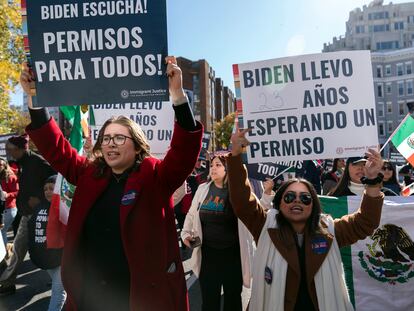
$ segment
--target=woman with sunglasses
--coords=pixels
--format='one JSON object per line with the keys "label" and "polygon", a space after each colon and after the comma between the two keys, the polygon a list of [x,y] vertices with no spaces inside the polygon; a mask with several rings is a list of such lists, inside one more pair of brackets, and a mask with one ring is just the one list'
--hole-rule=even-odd
{"label": "woman with sunglasses", "polygon": [[242,286],[250,287],[250,265],[253,240],[247,229],[237,218],[230,203],[225,160],[224,156],[212,156],[210,168],[210,181],[199,186],[195,195],[190,209],[186,216],[181,236],[185,245],[194,248],[190,262],[193,272],[199,278],[202,297],[202,311],[213,311],[220,310],[221,296],[221,290],[223,286],[224,298],[224,311],[242,311],[242,301],[241,296]]}
{"label": "woman with sunglasses", "polygon": [[381,154],[371,149],[366,154],[368,158],[365,174],[372,185],[367,186],[358,212],[333,220],[330,216],[321,214],[320,204],[316,191],[310,183],[302,179],[292,179],[283,184],[276,193],[274,200],[274,208],[266,213],[250,190],[246,171],[243,166],[241,156],[242,148],[248,144],[245,135],[248,129],[232,135],[232,154],[227,160],[231,204],[236,214],[248,228],[258,244],[253,267],[253,283],[249,310],[257,311],[302,310],[340,311],[353,309],[343,277],[343,270],[339,248],[350,245],[370,235],[379,224],[384,195],[380,192],[381,185],[374,182],[382,167]]}
{"label": "woman with sunglasses", "polygon": [[[140,126],[126,117],[111,118],[102,126],[93,150],[94,161],[79,155],[71,146],[45,108],[30,109],[32,122],[26,129],[44,158],[71,183],[77,186],[73,198],[68,222],[62,261],[62,280],[68,297],[66,310],[108,311],[147,310],[163,311],[168,310],[181,311],[188,310],[187,290],[178,245],[172,201],[172,194],[184,181],[193,169],[201,147],[202,127],[194,118],[182,85],[182,74],[174,56],[166,58],[170,94],[175,112],[176,121],[170,147],[162,161],[151,156],[148,142]],[[25,93],[30,94],[30,83],[35,79],[33,74],[26,66],[20,80]]]}
{"label": "woman with sunglasses", "polygon": [[[394,195],[399,196],[402,189],[400,184],[399,184],[397,180],[395,167],[393,165],[389,160],[384,160],[384,163],[381,171],[384,176],[383,180],[383,191],[385,190],[384,189],[388,189],[392,191]],[[384,194],[387,195],[392,195],[390,194],[392,193],[388,192]]]}

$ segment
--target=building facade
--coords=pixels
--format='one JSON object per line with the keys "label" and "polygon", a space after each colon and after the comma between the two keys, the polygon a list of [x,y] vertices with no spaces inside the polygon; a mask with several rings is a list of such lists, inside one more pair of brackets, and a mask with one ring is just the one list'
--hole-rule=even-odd
{"label": "building facade", "polygon": [[214,150],[214,130],[213,132],[214,123],[223,119],[226,115],[235,111],[235,98],[233,92],[229,87],[225,86],[221,78],[216,77],[214,69],[209,64],[206,60],[202,59],[203,60],[192,61],[183,57],[178,57],[177,62],[181,69],[183,74],[183,88],[192,92],[193,98],[193,110],[196,119],[203,123],[206,132],[212,132],[211,146]]}
{"label": "building facade", "polygon": [[[409,48],[386,52],[373,52],[371,55],[374,83],[374,87],[376,102],[377,114],[378,134],[380,143],[383,144],[392,133],[404,117],[409,111],[409,107],[414,101],[414,71],[413,73],[414,48]],[[387,150],[391,152],[394,148],[390,145]]]}
{"label": "building facade", "polygon": [[361,50],[382,51],[407,48],[413,46],[414,36],[414,2],[409,3],[395,4],[391,3],[384,5],[382,0],[374,0],[367,6],[363,6],[362,10],[357,8],[350,12],[348,21],[346,23],[346,31],[345,36],[334,37],[332,43],[324,43],[323,52],[330,52],[342,50]]}
{"label": "building facade", "polygon": [[[414,3],[391,4],[384,5],[382,0],[374,0],[367,6],[363,6],[362,10],[357,8],[350,12],[348,21],[346,23],[346,35],[338,38],[334,37],[332,43],[324,44],[323,52],[329,52],[349,50],[371,50],[372,68],[377,115],[379,144],[383,145],[410,109],[414,101],[413,86],[414,75],[413,71],[414,49],[413,45],[414,37]],[[384,156],[389,157],[391,152],[395,151],[394,145],[388,144],[384,150]]]}

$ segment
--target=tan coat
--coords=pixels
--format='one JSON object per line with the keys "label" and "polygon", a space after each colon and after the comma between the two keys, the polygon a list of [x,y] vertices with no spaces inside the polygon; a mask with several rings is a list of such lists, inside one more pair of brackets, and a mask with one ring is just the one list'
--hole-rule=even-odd
{"label": "tan coat", "polygon": [[[246,226],[252,234],[256,242],[258,242],[261,231],[266,220],[266,212],[260,205],[258,201],[251,191],[247,177],[246,169],[242,166],[242,161],[240,156],[230,157],[227,160],[228,180],[230,195],[230,199],[235,213]],[[348,246],[372,234],[374,230],[379,226],[383,201],[383,193],[381,196],[375,198],[364,195],[362,200],[360,209],[354,213],[335,220],[334,224],[335,234],[339,247]],[[288,264],[286,282],[285,299],[284,306],[286,311],[294,309],[301,279],[300,272],[299,257],[293,232],[284,241],[280,237],[280,230],[272,228],[267,230],[273,243]],[[328,251],[322,254],[318,254],[312,251],[309,237],[305,230],[305,236],[306,278],[310,296],[312,300],[316,310],[319,310],[314,280],[314,276],[318,271],[326,257],[333,242],[333,236],[328,233],[321,235],[328,241]]]}

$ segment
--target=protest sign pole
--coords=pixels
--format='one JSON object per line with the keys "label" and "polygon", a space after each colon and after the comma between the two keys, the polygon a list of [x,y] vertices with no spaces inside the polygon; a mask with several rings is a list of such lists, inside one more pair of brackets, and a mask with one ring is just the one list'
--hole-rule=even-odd
{"label": "protest sign pole", "polygon": [[288,171],[290,169],[294,167],[292,166],[291,166],[287,168],[280,173],[278,174],[273,178],[272,179],[273,181],[284,173]]}

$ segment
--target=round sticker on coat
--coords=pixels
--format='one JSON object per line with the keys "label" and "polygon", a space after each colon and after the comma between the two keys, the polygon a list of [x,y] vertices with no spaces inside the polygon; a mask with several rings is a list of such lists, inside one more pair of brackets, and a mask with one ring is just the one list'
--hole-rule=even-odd
{"label": "round sticker on coat", "polygon": [[311,244],[312,251],[317,254],[324,254],[327,252],[328,248],[328,244],[327,240],[323,237],[320,237],[312,239]]}
{"label": "round sticker on coat", "polygon": [[125,206],[126,205],[130,205],[134,202],[137,195],[137,192],[135,190],[131,190],[124,194],[124,195],[121,200],[121,204]]}
{"label": "round sticker on coat", "polygon": [[265,272],[264,277],[266,283],[270,285],[272,282],[272,272],[270,268],[266,266],[265,268]]}

